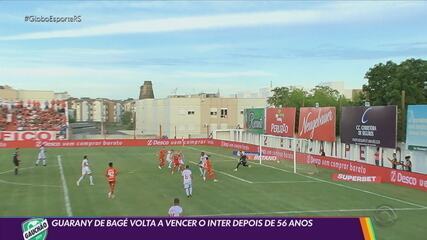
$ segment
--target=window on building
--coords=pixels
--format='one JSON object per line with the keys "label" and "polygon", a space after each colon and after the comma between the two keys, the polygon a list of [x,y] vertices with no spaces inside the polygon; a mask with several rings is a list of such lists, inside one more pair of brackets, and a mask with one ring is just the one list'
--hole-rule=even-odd
{"label": "window on building", "polygon": [[216,117],[218,112],[218,109],[216,108],[210,108],[210,116],[212,117]]}
{"label": "window on building", "polygon": [[244,114],[244,110],[241,110],[240,113],[242,116]]}
{"label": "window on building", "polygon": [[187,114],[190,115],[194,115],[196,113],[193,111],[188,111]]}
{"label": "window on building", "polygon": [[220,112],[221,113],[220,117],[223,118],[227,118],[228,114],[228,109],[226,108],[222,108]]}

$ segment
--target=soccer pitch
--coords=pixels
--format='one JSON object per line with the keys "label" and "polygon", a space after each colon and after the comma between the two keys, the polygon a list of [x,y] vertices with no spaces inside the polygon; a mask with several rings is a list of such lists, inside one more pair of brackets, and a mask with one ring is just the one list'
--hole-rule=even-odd
{"label": "soccer pitch", "polygon": [[[0,149],[0,216],[166,216],[174,197],[180,197],[185,216],[242,216],[246,215],[259,216],[375,216],[390,217],[389,212],[378,213],[377,208],[381,206],[392,207],[397,215],[397,220],[392,224],[381,225],[374,222],[374,226],[378,239],[424,239],[427,233],[425,222],[427,218],[427,194],[421,191],[385,184],[375,184],[340,182],[334,182],[329,178],[332,171],[321,169],[314,174],[293,173],[292,163],[284,161],[279,162],[265,162],[261,165],[251,161],[252,168],[240,167],[238,172],[233,171],[237,162],[230,149],[204,146],[184,146],[172,148],[183,151],[186,160],[193,172],[193,196],[190,200],[186,198],[180,174],[171,175],[169,169],[157,169],[159,147],[65,148],[47,148],[48,166],[34,167],[38,149],[20,149],[21,164],[19,175],[15,176],[13,172],[12,157],[13,149]],[[217,176],[218,182],[209,181],[204,182],[199,175],[197,164],[201,151],[208,152]],[[107,199],[108,186],[104,174],[109,161],[114,161],[114,165],[119,171],[115,199]],[[94,178],[95,186],[90,186],[87,178],[82,181],[79,187],[75,184],[81,173],[81,162],[83,155],[88,155]]]}

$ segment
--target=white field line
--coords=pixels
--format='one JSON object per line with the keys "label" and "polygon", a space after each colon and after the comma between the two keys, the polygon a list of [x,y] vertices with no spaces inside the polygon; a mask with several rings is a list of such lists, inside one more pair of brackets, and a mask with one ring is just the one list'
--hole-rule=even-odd
{"label": "white field line", "polygon": [[[0,171],[0,175],[5,174],[10,172],[14,172],[14,168],[12,169],[1,172]],[[20,171],[25,170],[36,168],[36,166],[30,166],[32,167],[19,168]],[[49,166],[44,167],[46,166],[40,167],[40,168],[55,167],[58,165],[47,165]]]}
{"label": "white field line", "polygon": [[55,185],[51,185],[35,184],[24,183],[14,182],[8,181],[0,179],[0,183],[15,185],[23,186],[40,187],[48,187],[61,188],[61,186]]}
{"label": "white field line", "polygon": [[[217,172],[232,178],[242,181],[247,183],[252,184],[253,182],[246,180],[242,178],[240,178],[236,176],[230,174],[217,170],[214,171]],[[190,162],[196,165],[199,165],[195,162],[191,161]]]}
{"label": "white field line", "polygon": [[63,190],[64,194],[64,198],[65,206],[67,214],[69,217],[73,216],[71,205],[69,198],[68,188],[66,182],[66,180],[64,174],[61,157],[62,156],[58,155],[57,158],[60,172],[62,185]]}
{"label": "white field line", "polygon": [[[380,209],[369,208],[367,209],[338,209],[316,210],[298,210],[282,211],[260,212],[255,212],[233,213],[224,213],[205,215],[194,215],[198,217],[217,216],[237,216],[252,215],[250,216],[257,215],[281,214],[285,215],[286,214],[300,214],[321,213],[329,213],[350,212],[374,212],[379,210]],[[427,210],[427,208],[394,208],[391,210],[398,211],[423,211]]]}
{"label": "white field line", "polygon": [[319,183],[319,181],[311,180],[303,180],[301,181],[266,181],[252,182],[255,184],[285,184],[302,183]]}
{"label": "white field line", "polygon": [[[425,206],[396,198],[369,191],[358,188],[345,185],[338,183],[332,182],[314,177],[305,175],[298,173],[296,173],[297,175],[321,182],[333,185],[338,186],[356,191],[357,191],[373,195],[391,200],[392,200],[409,205],[414,206],[421,208],[426,208],[426,206]],[[266,167],[293,174],[293,172],[283,169],[268,165],[261,164],[254,162],[252,163],[260,165]],[[223,154],[213,153],[215,152],[204,151],[204,152],[219,156],[226,157],[226,158],[235,159],[231,157]],[[187,147],[195,150],[199,151],[201,150],[193,147]]]}

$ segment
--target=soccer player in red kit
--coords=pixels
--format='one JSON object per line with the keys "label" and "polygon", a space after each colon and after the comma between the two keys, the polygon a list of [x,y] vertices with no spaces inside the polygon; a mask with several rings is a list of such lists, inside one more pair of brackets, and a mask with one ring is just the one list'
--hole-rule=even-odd
{"label": "soccer player in red kit", "polygon": [[159,152],[159,164],[158,168],[161,169],[165,166],[165,163],[167,151],[165,148],[162,148]]}
{"label": "soccer player in red kit", "polygon": [[114,193],[116,182],[116,177],[118,174],[118,170],[113,167],[113,163],[111,162],[109,162],[109,166],[106,170],[106,175],[110,190],[108,194],[108,198],[114,198]]}
{"label": "soccer player in red kit", "polygon": [[172,172],[172,174],[176,171],[180,169],[180,156],[179,152],[175,152],[173,155],[172,160],[173,158],[173,166],[171,174]]}
{"label": "soccer player in red kit", "polygon": [[[215,182],[217,182],[216,176],[211,162],[209,158],[207,156],[204,164],[205,172],[206,170],[207,179],[212,180]],[[204,177],[205,182],[206,181],[206,177]]]}

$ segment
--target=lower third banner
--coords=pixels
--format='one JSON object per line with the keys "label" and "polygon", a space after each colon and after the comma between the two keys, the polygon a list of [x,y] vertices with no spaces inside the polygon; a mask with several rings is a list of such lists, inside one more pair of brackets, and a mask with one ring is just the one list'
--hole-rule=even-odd
{"label": "lower third banner", "polygon": [[57,239],[65,240],[86,239],[101,239],[105,240],[130,239],[174,239],[178,236],[182,239],[192,240],[245,239],[339,239],[353,240],[374,239],[375,237],[370,218],[312,218],[268,217],[246,218],[238,217],[224,218],[220,217],[212,218],[187,218],[183,217],[173,218],[147,217],[120,217],[98,218],[50,218],[37,217],[35,218],[0,218],[0,239],[15,239],[34,240]]}

